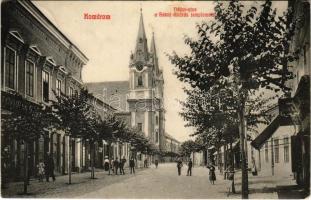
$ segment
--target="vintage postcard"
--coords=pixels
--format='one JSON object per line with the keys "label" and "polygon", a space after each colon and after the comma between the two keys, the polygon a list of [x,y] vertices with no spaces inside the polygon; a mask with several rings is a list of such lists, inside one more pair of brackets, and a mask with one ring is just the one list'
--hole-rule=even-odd
{"label": "vintage postcard", "polygon": [[57,1],[3,0],[1,5],[1,198],[158,199],[265,199],[308,198],[310,193],[310,0],[278,1]]}

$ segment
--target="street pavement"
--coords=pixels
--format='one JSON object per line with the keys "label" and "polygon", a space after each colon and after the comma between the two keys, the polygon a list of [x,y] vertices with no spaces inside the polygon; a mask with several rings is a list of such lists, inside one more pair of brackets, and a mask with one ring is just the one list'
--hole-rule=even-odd
{"label": "street pavement", "polygon": [[[128,168],[125,175],[116,175],[108,176],[107,173],[102,171],[96,172],[96,179],[90,179],[90,173],[73,174],[72,179],[73,183],[68,186],[68,176],[59,176],[55,182],[44,182],[40,183],[36,180],[32,181],[29,187],[30,194],[26,196],[16,194],[22,191],[22,183],[9,185],[7,189],[2,191],[2,197],[19,197],[42,198],[132,198],[151,198],[174,199],[185,199],[194,198],[198,199],[221,198],[241,198],[241,190],[240,173],[236,173],[235,181],[236,185],[236,193],[227,197],[226,188],[227,184],[222,175],[218,173],[215,185],[211,185],[208,179],[208,169],[204,167],[194,167],[192,176],[186,176],[187,166],[183,167],[181,176],[177,175],[176,163],[171,163],[167,164],[159,164],[157,170],[154,165],[146,169],[139,169],[135,175],[129,174]],[[268,177],[258,178],[260,177],[249,177],[250,187],[250,198],[257,198],[261,199],[272,198],[279,198],[273,180]]]}

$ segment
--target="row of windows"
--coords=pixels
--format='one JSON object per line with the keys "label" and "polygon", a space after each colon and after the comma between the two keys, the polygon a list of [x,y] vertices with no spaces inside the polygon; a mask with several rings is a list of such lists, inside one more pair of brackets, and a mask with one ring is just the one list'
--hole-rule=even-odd
{"label": "row of windows", "polygon": [[[280,155],[279,150],[280,146],[279,139],[274,139],[273,142],[274,143],[272,148],[274,157],[274,161],[275,163],[279,163],[280,159],[279,158]],[[284,149],[283,154],[284,152],[283,159],[286,164],[287,163],[289,162],[289,138],[287,137],[285,138],[283,138],[283,147]],[[268,164],[269,160],[269,142],[266,142],[265,145],[265,149],[264,147],[265,153],[265,160]],[[271,152],[271,149],[270,150]]]}
{"label": "row of windows", "polygon": [[[8,88],[15,90],[16,89],[17,77],[17,60],[16,51],[8,47],[5,50],[5,60],[4,85]],[[31,61],[26,59],[25,64],[25,91],[26,95],[30,97],[34,97],[35,91],[35,64]],[[42,71],[42,91],[43,101],[48,102],[50,98],[50,76],[48,72],[44,71]],[[56,91],[57,95],[60,95],[62,91],[62,81],[58,78],[56,81]],[[73,88],[71,86],[69,89],[69,95],[71,96],[75,93]]]}

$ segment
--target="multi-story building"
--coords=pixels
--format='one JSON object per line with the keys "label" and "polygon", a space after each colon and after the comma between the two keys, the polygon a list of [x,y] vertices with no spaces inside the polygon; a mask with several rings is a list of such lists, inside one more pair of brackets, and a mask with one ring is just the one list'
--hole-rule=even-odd
{"label": "multi-story building", "polygon": [[180,148],[180,142],[167,133],[165,133],[164,138],[164,142],[163,146],[161,150],[167,155],[163,157],[162,160],[166,162],[171,162],[175,160],[177,155],[181,152],[179,152]]}
{"label": "multi-story building", "polygon": [[[147,39],[145,31],[142,12],[140,18],[135,50],[130,56],[129,69],[129,80],[125,81],[100,82],[96,83],[87,83],[87,88],[97,97],[118,110],[117,115],[121,115],[129,120],[130,127],[136,127],[144,133],[156,147],[160,149],[163,144],[164,134],[164,119],[163,96],[163,85],[164,83],[162,70],[159,67],[154,35],[152,37],[150,50],[148,47]],[[138,160],[144,160],[145,154],[138,154]]]}
{"label": "multi-story building", "polygon": [[[55,100],[55,96],[53,90],[57,93],[62,92],[69,95],[79,91],[82,86],[82,79],[81,72],[84,65],[88,62],[88,58],[53,24],[44,15],[31,1],[7,1],[2,3],[1,38],[1,118],[14,112],[19,112],[14,109],[14,105],[23,104],[23,102],[19,102],[10,95],[10,91],[14,91],[21,95],[29,102],[39,105],[50,105],[50,100]],[[54,132],[49,134],[49,137],[41,138],[32,142],[29,147],[29,163],[30,175],[34,175],[37,164],[39,160],[43,160],[48,151],[54,156],[55,168],[58,173],[67,173],[68,145],[69,139],[61,132]],[[7,164],[11,169],[11,177],[14,178],[22,176],[22,166],[24,162],[23,157],[24,146],[22,142],[10,137],[10,133],[2,129],[1,132],[1,149],[9,152],[10,157]],[[73,157],[78,157],[80,143],[73,141]],[[77,161],[73,160],[73,164],[77,165]]]}
{"label": "multi-story building", "polygon": [[261,169],[264,169],[263,163],[269,163],[270,171],[272,175],[279,175],[281,176],[293,174],[298,184],[303,186],[308,189],[310,185],[310,99],[310,5],[309,1],[300,0],[290,1],[288,6],[294,10],[294,19],[298,21],[294,36],[291,41],[290,51],[294,52],[299,49],[299,58],[291,64],[293,66],[292,71],[295,77],[286,83],[291,89],[291,93],[284,98],[279,99],[278,106],[278,113],[274,119],[252,143],[255,148],[260,149],[261,154]]}

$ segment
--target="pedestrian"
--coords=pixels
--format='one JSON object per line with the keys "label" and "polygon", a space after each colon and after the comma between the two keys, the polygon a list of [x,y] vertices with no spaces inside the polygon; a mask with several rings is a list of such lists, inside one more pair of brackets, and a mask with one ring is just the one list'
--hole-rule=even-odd
{"label": "pedestrian", "polygon": [[180,176],[181,174],[181,169],[183,165],[181,158],[179,158],[177,162],[178,175]]}
{"label": "pedestrian", "polygon": [[133,172],[135,175],[135,162],[133,157],[132,156],[129,162],[130,170],[131,175]]}
{"label": "pedestrian", "polygon": [[124,168],[124,166],[126,162],[125,156],[123,156],[123,157],[120,161],[120,174],[121,174],[125,175]]}
{"label": "pedestrian", "polygon": [[118,171],[119,163],[118,157],[117,156],[113,163],[114,168],[115,172],[115,175],[118,175]]}
{"label": "pedestrian", "polygon": [[234,170],[232,166],[230,165],[229,165],[225,172],[226,172],[227,176],[227,189],[228,191],[227,196],[231,195],[230,194],[230,190],[233,194],[232,187],[233,189],[234,179]]}
{"label": "pedestrian", "polygon": [[158,168],[158,160],[156,158],[155,163],[156,168]]}
{"label": "pedestrian", "polygon": [[109,161],[108,156],[105,156],[104,165],[104,167],[105,171],[109,171]]}
{"label": "pedestrian", "polygon": [[37,166],[38,172],[39,182],[43,182],[43,180],[45,173],[45,165],[43,161],[42,160],[41,158]]}
{"label": "pedestrian", "polygon": [[209,179],[212,185],[213,184],[214,186],[214,182],[216,179],[215,171],[215,167],[212,165],[208,167],[209,169]]}
{"label": "pedestrian", "polygon": [[53,183],[56,179],[55,180],[54,169],[54,162],[53,157],[49,154],[51,153],[47,153],[45,160],[44,166],[45,164],[45,169],[46,181],[49,182],[49,177],[52,177],[53,181]]}
{"label": "pedestrian", "polygon": [[257,170],[254,157],[252,157],[252,174],[253,176],[257,176]]}
{"label": "pedestrian", "polygon": [[110,168],[112,172],[113,175],[114,173],[114,160],[109,160],[110,164]]}
{"label": "pedestrian", "polygon": [[148,162],[146,157],[144,160],[144,168],[147,168],[148,166]]}
{"label": "pedestrian", "polygon": [[192,168],[193,164],[191,159],[190,157],[188,164],[187,176],[192,176]]}

